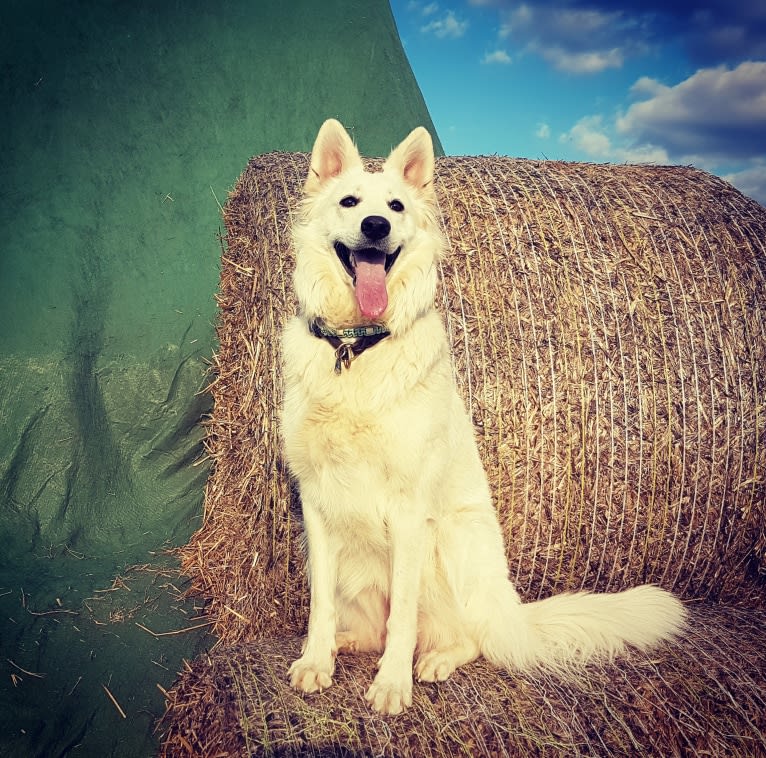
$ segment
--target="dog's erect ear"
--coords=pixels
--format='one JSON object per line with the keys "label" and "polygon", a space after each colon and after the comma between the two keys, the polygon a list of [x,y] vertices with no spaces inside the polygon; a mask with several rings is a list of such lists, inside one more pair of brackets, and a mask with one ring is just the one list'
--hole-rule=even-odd
{"label": "dog's erect ear", "polygon": [[323,124],[318,133],[312,150],[309,174],[305,183],[304,192],[309,193],[317,191],[325,182],[339,175],[346,170],[354,166],[361,165],[361,159],[357,149],[341,123],[334,119],[328,119]]}
{"label": "dog's erect ear", "polygon": [[434,156],[432,139],[428,131],[422,126],[413,130],[391,153],[385,163],[385,168],[395,170],[401,173],[405,180],[415,188],[420,191],[431,188],[434,169]]}

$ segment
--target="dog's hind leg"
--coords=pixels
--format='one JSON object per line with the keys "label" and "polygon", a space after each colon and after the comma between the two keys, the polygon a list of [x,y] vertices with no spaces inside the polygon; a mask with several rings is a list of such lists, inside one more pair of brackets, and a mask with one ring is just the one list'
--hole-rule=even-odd
{"label": "dog's hind leg", "polygon": [[356,634],[350,630],[336,633],[335,644],[335,649],[337,654],[354,653],[359,652],[359,641]]}
{"label": "dog's hind leg", "polygon": [[419,681],[444,681],[459,667],[477,658],[481,652],[477,639],[471,635],[470,623],[465,615],[466,609],[464,604],[459,604],[443,573],[429,576],[432,582],[423,593],[418,622],[418,654],[415,667],[415,675]]}
{"label": "dog's hind leg", "polygon": [[418,681],[429,682],[444,681],[459,667],[476,659],[479,655],[479,647],[476,642],[467,638],[460,642],[444,648],[427,651],[419,656],[415,670]]}
{"label": "dog's hind leg", "polygon": [[342,598],[337,598],[337,621],[336,646],[338,653],[351,652],[380,652],[384,649],[386,636],[386,623],[389,607],[381,592],[372,588],[362,591],[349,601]]}

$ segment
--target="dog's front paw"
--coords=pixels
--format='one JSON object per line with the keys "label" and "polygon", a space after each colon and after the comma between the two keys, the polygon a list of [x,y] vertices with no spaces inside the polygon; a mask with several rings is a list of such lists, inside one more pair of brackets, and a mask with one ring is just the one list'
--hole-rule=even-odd
{"label": "dog's front paw", "polygon": [[383,676],[379,673],[366,693],[365,698],[374,710],[384,715],[396,715],[401,713],[412,704],[412,680],[411,676],[404,677],[400,680],[393,680]]}
{"label": "dog's front paw", "polygon": [[332,657],[322,662],[303,656],[292,663],[289,670],[290,682],[293,688],[307,693],[320,692],[332,685],[332,675],[334,667],[334,661]]}

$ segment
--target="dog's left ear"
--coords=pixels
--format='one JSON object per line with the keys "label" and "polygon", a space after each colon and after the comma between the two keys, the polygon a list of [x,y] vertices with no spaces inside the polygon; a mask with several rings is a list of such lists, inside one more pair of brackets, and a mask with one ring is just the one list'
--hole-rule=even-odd
{"label": "dog's left ear", "polygon": [[414,129],[391,153],[385,163],[385,168],[397,170],[409,184],[419,191],[431,190],[434,170],[434,155],[432,138],[427,130],[422,126]]}

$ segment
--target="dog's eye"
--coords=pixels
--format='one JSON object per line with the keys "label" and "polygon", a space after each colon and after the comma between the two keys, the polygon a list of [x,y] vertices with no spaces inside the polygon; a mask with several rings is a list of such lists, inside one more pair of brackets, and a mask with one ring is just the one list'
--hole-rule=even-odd
{"label": "dog's eye", "polygon": [[342,207],[349,208],[355,207],[359,203],[358,198],[351,196],[347,196],[342,198],[339,203]]}
{"label": "dog's eye", "polygon": [[399,213],[404,211],[404,206],[402,202],[396,199],[394,199],[388,203],[390,209],[395,212]]}

